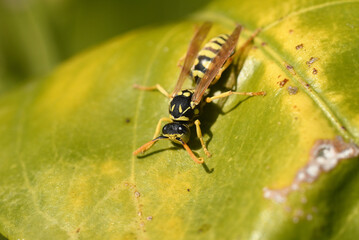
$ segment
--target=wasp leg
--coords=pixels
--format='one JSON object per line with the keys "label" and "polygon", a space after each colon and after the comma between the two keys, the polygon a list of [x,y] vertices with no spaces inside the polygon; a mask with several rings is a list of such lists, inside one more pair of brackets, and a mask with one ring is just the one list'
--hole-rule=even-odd
{"label": "wasp leg", "polygon": [[194,123],[196,126],[197,137],[199,138],[203,149],[204,149],[205,154],[209,157],[211,157],[211,155],[207,148],[206,147],[204,143],[201,131],[200,125],[200,121],[198,120],[197,119]]}
{"label": "wasp leg", "polygon": [[204,163],[204,162],[203,158],[197,158],[189,147],[185,142],[182,142],[182,144],[185,149],[189,154],[192,159],[197,163],[200,164]]}
{"label": "wasp leg", "polygon": [[256,29],[255,31],[247,40],[239,49],[233,56],[236,56],[241,54],[248,45],[250,45],[253,40],[261,31],[260,27],[259,29]]}
{"label": "wasp leg", "polygon": [[236,75],[239,75],[239,73],[242,68],[250,50],[253,43],[253,39],[260,33],[261,29],[258,29],[254,31],[254,32],[246,41],[246,42],[241,45],[239,49],[235,52],[233,56],[231,56],[234,60],[234,65],[236,66],[234,69]]}
{"label": "wasp leg", "polygon": [[256,29],[254,33],[248,38],[246,42],[242,45],[241,46],[231,57],[231,58],[236,59],[241,59],[237,57],[239,57],[239,56],[243,54],[243,53],[246,49],[252,42],[255,37],[260,33],[261,29]]}
{"label": "wasp leg", "polygon": [[237,92],[230,91],[223,93],[213,97],[208,97],[206,98],[206,102],[208,103],[216,99],[218,99],[222,98],[227,97],[234,94],[234,95],[238,95],[253,96],[266,95],[266,92],[262,91],[260,92]]}
{"label": "wasp leg", "polygon": [[161,128],[162,122],[169,122],[169,123],[173,121],[171,119],[167,117],[164,117],[160,119],[156,127],[155,133],[154,134],[153,139],[159,136],[160,132],[161,132]]}
{"label": "wasp leg", "polygon": [[141,86],[141,85],[134,84],[133,87],[134,88],[141,90],[148,91],[158,90],[161,93],[168,98],[170,98],[170,96],[166,90],[159,84],[157,84],[154,86],[149,87],[145,86]]}

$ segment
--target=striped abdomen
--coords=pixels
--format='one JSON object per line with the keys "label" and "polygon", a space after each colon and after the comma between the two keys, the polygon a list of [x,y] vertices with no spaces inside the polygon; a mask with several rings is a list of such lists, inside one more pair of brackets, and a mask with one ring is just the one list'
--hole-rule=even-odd
{"label": "striped abdomen", "polygon": [[[191,70],[191,75],[196,84],[198,84],[204,75],[213,59],[218,53],[221,49],[223,44],[226,42],[229,37],[230,36],[226,34],[222,34],[212,39],[206,44],[204,45],[203,49],[199,52],[194,64],[194,65]],[[215,83],[217,79],[213,81],[211,85]],[[234,53],[233,51],[232,56]]]}

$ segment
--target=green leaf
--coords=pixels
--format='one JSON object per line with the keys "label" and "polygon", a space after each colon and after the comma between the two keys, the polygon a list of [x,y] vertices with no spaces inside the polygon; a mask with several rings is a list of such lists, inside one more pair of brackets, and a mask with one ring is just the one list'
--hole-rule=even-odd
{"label": "green leaf", "polygon": [[[314,182],[301,184],[299,190],[292,191],[283,204],[264,198],[263,188],[284,190],[292,184],[299,171],[312,159],[318,160],[315,150],[321,149],[314,143],[320,139],[333,139],[339,135],[347,142],[359,143],[358,90],[358,50],[359,5],[358,1],[316,2],[251,1],[238,3],[231,1],[220,1],[212,3],[192,18],[197,20],[132,31],[102,46],[79,55],[59,67],[53,74],[39,82],[34,82],[1,97],[0,102],[0,217],[0,232],[9,239],[44,239],[50,236],[55,239],[326,239],[352,239],[359,235],[358,208],[358,158],[340,162],[331,172],[322,172]],[[216,104],[208,104],[201,119],[204,138],[213,156],[205,159],[206,165],[194,164],[185,150],[166,141],[159,142],[142,158],[131,155],[135,149],[151,139],[159,118],[167,116],[168,101],[160,93],[139,91],[132,88],[133,83],[150,86],[159,83],[170,92],[173,88],[180,70],[176,64],[186,51],[195,24],[209,19],[215,23],[209,37],[231,32],[238,21],[247,27],[241,36],[240,45],[259,27],[263,29],[246,59],[238,79],[238,91],[267,91],[266,97],[231,97],[220,107]],[[190,142],[191,148],[199,155],[205,155],[195,137]],[[228,73],[220,81],[230,80]],[[338,148],[347,146],[343,141]],[[356,156],[348,154],[344,158]]]}

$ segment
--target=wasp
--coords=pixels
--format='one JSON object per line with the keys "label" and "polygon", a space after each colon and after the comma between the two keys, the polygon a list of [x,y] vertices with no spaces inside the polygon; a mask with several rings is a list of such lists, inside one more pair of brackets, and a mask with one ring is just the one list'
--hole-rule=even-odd
{"label": "wasp", "polygon": [[[217,82],[220,78],[224,70],[226,70],[236,56],[236,47],[242,29],[242,25],[237,25],[231,35],[223,34],[212,39],[201,48],[202,43],[206,38],[209,31],[212,25],[210,22],[205,22],[196,30],[191,40],[181,68],[181,71],[174,89],[170,95],[159,83],[152,87],[139,86],[135,84],[134,87],[141,90],[157,90],[170,99],[169,108],[169,117],[165,117],[160,119],[157,125],[153,139],[142,146],[133,152],[134,155],[145,152],[154,145],[157,141],[166,139],[183,146],[190,156],[195,162],[200,164],[204,162],[202,157],[197,158],[187,144],[190,138],[191,133],[190,128],[195,125],[197,136],[200,141],[205,154],[209,157],[211,156],[203,140],[200,124],[201,124],[198,118],[201,112],[203,105],[217,99],[227,97],[231,95],[245,95],[250,96],[265,95],[265,91],[255,92],[238,92],[230,91],[211,97],[204,97],[208,92],[209,87]],[[191,77],[195,86],[193,89],[181,89],[187,77]],[[248,45],[259,31],[256,31],[244,45]],[[162,122],[167,122],[162,129],[162,133],[160,136]]]}

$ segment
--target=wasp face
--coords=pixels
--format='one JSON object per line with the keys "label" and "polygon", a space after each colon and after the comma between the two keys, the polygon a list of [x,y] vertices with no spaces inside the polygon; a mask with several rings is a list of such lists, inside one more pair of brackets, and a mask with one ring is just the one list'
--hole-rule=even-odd
{"label": "wasp face", "polygon": [[179,144],[182,144],[181,140],[182,141],[186,143],[187,143],[190,137],[190,130],[188,126],[187,125],[174,122],[165,125],[162,130],[162,132],[164,136],[169,138],[172,141]]}

